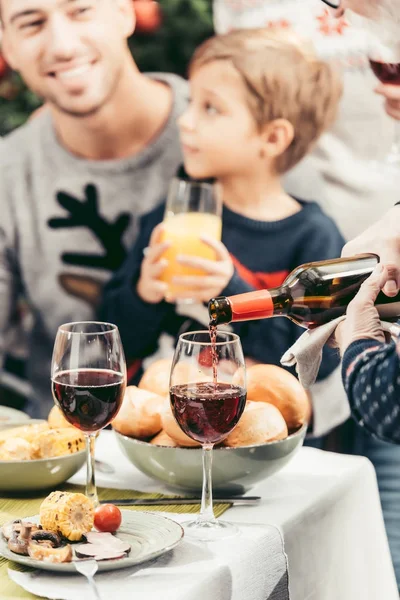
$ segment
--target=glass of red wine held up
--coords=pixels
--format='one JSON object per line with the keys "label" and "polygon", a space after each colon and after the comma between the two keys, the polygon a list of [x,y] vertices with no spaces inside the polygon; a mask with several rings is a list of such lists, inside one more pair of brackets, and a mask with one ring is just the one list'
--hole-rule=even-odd
{"label": "glass of red wine held up", "polygon": [[[386,30],[382,25],[382,30],[378,34],[375,30],[370,33],[368,45],[368,56],[370,65],[374,74],[382,84],[396,86],[400,86],[400,41],[399,36],[393,36],[389,27]],[[387,166],[395,172],[400,171],[400,122],[394,120],[394,138],[391,148],[384,161]]]}
{"label": "glass of red wine held up", "polygon": [[213,446],[223,441],[237,424],[244,410],[246,401],[246,379],[244,358],[240,338],[233,333],[213,331],[211,338],[209,331],[199,331],[182,334],[179,339],[172,364],[170,383],[170,401],[173,414],[179,426],[185,434],[202,445],[203,479],[201,511],[197,519],[184,524],[186,534],[198,540],[211,541],[219,539],[235,534],[237,530],[235,526],[216,519],[213,510],[212,487],[212,454]]}
{"label": "glass of red wine held up", "polygon": [[51,371],[52,391],[55,402],[68,422],[82,431],[86,439],[87,463],[87,473],[86,494],[97,506],[98,500],[95,481],[94,459],[96,434],[113,420],[121,407],[126,386],[126,366],[123,349],[118,329],[114,324],[100,322],[75,322],[59,326],[54,345]]}

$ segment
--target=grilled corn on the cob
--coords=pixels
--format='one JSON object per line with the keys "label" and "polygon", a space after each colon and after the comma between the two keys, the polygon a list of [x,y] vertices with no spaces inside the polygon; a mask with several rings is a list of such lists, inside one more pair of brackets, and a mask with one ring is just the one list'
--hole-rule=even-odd
{"label": "grilled corn on the cob", "polygon": [[92,501],[84,495],[79,493],[71,493],[56,491],[50,494],[43,502],[40,508],[40,522],[44,529],[59,533],[68,540],[73,541],[79,541],[85,533],[87,533],[93,528],[94,520],[94,507]]}
{"label": "grilled corn on the cob", "polygon": [[33,448],[31,444],[22,438],[7,439],[0,447],[0,460],[4,461],[21,460],[31,460],[33,457]]}
{"label": "grilled corn on the cob", "polygon": [[0,447],[6,440],[16,438],[20,438],[30,443],[32,443],[40,432],[44,431],[49,430],[49,426],[47,422],[44,421],[43,423],[38,423],[36,424],[23,426],[14,428],[6,429],[0,432]]}
{"label": "grilled corn on the cob", "polygon": [[38,434],[33,442],[34,452],[34,458],[48,458],[61,456],[79,451],[85,449],[85,441],[82,432],[75,428],[64,428],[62,429],[53,429],[44,431]]}

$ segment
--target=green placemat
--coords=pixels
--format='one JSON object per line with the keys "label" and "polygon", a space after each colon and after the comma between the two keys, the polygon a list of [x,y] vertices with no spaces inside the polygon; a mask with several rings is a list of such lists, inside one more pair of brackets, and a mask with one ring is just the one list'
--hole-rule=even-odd
{"label": "green placemat", "polygon": [[[38,514],[40,506],[46,495],[26,497],[0,497],[0,526],[13,519],[24,518]],[[8,569],[27,572],[32,570],[7,560],[0,557],[0,600],[38,600],[38,596],[31,595],[8,578]],[[106,500],[136,498],[159,498],[174,497],[161,494],[154,494],[144,493],[132,490],[119,490],[108,488],[98,488],[99,500]],[[127,510],[146,511],[156,511],[176,513],[198,513],[201,505],[177,505],[161,506],[153,505],[149,507],[143,506],[122,507]],[[215,502],[214,507],[214,513],[218,518],[232,505]],[[68,485],[59,487],[63,491],[84,493],[85,486]]]}

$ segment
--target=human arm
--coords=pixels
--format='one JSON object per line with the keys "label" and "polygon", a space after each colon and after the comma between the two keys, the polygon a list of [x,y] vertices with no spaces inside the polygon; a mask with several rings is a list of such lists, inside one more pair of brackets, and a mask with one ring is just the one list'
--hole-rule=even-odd
{"label": "human arm", "polygon": [[0,202],[2,219],[0,223],[0,371],[2,371],[5,351],[5,341],[7,332],[12,316],[16,309],[17,303],[17,297],[21,290],[21,280],[15,241],[15,229],[13,224],[12,213],[9,209],[9,205],[6,192],[6,178],[0,174]]}
{"label": "human arm", "polygon": [[345,321],[337,328],[336,337],[343,356],[342,375],[352,414],[356,421],[370,432],[387,441],[400,443],[400,408],[399,404],[400,380],[400,362],[398,353],[399,345],[392,342],[386,343],[378,312],[374,305],[377,295],[388,280],[389,271],[380,263],[371,275],[362,285],[358,293],[348,307]]}
{"label": "human arm", "polygon": [[389,278],[383,290],[388,296],[395,296],[400,288],[400,205],[396,205],[388,211],[375,223],[353,240],[347,243],[344,247],[342,252],[342,256],[347,257],[363,253],[376,253],[380,258],[381,263],[387,267],[389,272]]}

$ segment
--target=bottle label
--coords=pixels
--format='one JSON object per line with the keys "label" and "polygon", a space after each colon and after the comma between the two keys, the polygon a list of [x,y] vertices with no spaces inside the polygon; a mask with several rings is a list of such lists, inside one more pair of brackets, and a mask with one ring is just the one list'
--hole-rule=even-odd
{"label": "bottle label", "polygon": [[231,306],[232,316],[232,321],[240,321],[260,319],[272,317],[274,313],[274,306],[271,295],[267,290],[261,290],[259,291],[232,296],[229,298]]}

